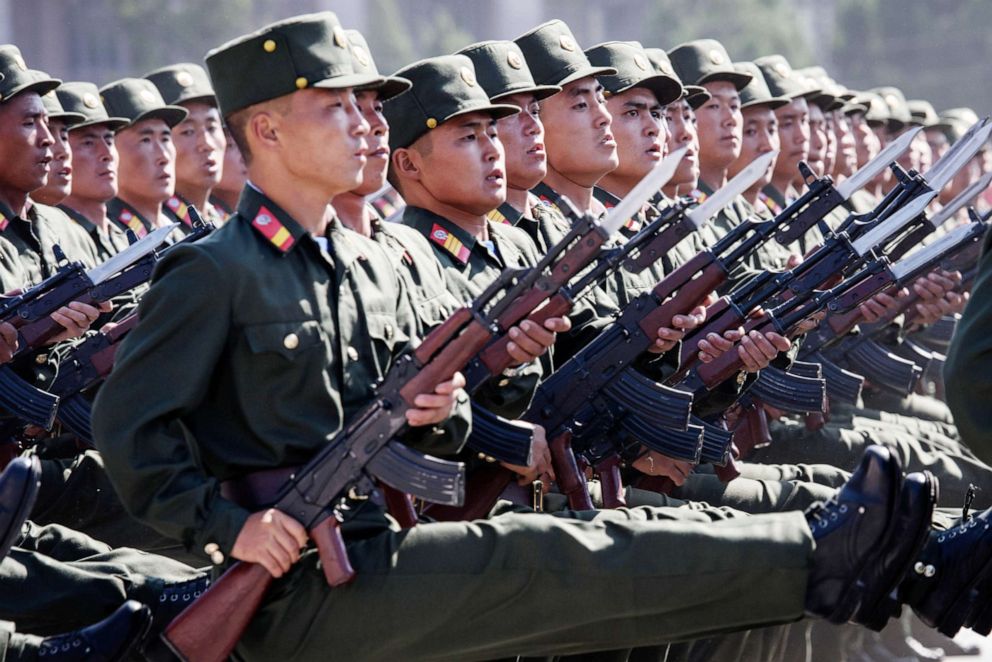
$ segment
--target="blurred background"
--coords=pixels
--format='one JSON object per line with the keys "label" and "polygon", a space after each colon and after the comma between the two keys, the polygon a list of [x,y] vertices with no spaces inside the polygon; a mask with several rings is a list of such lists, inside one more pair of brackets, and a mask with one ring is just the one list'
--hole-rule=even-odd
{"label": "blurred background", "polygon": [[992,52],[992,2],[981,0],[600,0],[0,0],[0,40],[19,45],[29,65],[66,80],[89,80],[100,85],[120,77],[141,75],[155,68],[180,61],[200,62],[209,49],[269,22],[300,13],[329,9],[335,11],[345,26],[360,29],[368,39],[380,70],[391,72],[419,58],[451,52],[477,40],[512,38],[553,17],[568,22],[583,48],[606,40],[640,40],[645,46],[669,48],[693,38],[714,37],[722,41],[735,61],[772,53],[783,53],[796,68],[820,63],[838,82],[854,89],[896,84],[910,98],[927,98],[939,109],[968,104],[982,114],[992,108],[992,93],[986,73]]}

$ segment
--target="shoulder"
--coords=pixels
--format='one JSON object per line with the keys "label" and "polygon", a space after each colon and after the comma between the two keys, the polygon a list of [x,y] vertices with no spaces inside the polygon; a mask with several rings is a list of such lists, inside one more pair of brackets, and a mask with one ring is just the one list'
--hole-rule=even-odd
{"label": "shoulder", "polygon": [[529,256],[537,256],[537,249],[532,239],[525,231],[520,228],[500,223],[489,223],[489,231],[499,240],[503,240],[510,243],[522,253]]}

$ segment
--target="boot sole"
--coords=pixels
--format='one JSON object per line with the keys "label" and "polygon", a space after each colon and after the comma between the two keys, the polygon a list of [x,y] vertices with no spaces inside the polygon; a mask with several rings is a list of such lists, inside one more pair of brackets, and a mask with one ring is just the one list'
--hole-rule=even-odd
{"label": "boot sole", "polygon": [[27,470],[28,476],[24,483],[21,491],[17,498],[17,508],[11,521],[10,527],[0,532],[0,561],[4,558],[9,551],[34,506],[40,487],[40,473],[37,469],[37,460],[32,458]]}

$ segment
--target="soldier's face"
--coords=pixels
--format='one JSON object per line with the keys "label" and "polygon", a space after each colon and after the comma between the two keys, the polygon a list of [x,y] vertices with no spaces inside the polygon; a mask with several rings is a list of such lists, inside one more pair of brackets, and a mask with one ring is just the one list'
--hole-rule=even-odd
{"label": "soldier's face", "polygon": [[644,177],[661,159],[664,153],[667,132],[662,114],[662,108],[653,92],[645,88],[634,88],[613,96],[607,102],[607,108],[613,118],[611,128],[616,141],[619,160],[619,165],[610,175],[630,179],[635,183]]}
{"label": "soldier's face", "polygon": [[590,187],[618,166],[617,146],[611,128],[612,118],[606,107],[602,86],[592,77],[586,77],[565,85],[562,91],[541,102],[541,115],[544,126],[549,168],[561,173],[581,186]]}
{"label": "soldier's face", "polygon": [[544,129],[540,116],[540,105],[534,94],[515,94],[500,98],[499,102],[517,106],[521,109],[520,113],[498,120],[497,125],[499,137],[505,152],[506,176],[508,187],[518,190],[529,190],[543,180],[547,173],[547,157],[544,141]]}
{"label": "soldier's face", "polygon": [[49,119],[49,129],[53,137],[53,159],[45,186],[34,192],[33,197],[39,202],[52,205],[57,204],[70,194],[73,183],[72,153],[68,133],[68,126],[64,120],[58,119]]}
{"label": "soldier's face", "polygon": [[362,183],[362,175],[367,159],[369,126],[362,116],[351,88],[336,90],[309,88],[290,94],[288,112],[273,116],[277,142],[272,145],[281,165],[299,186],[313,187],[328,195],[328,200],[341,193],[354,190]]}
{"label": "soldier's face", "polygon": [[924,132],[927,141],[931,149],[932,160],[935,162],[943,156],[949,147],[949,141],[943,131],[937,128],[927,128]]}
{"label": "soldier's face", "polygon": [[834,128],[837,145],[837,157],[834,171],[837,175],[850,176],[857,166],[856,146],[851,123],[849,117],[839,111],[835,111],[836,115]]}
{"label": "soldier's face", "polygon": [[117,195],[117,178],[118,158],[113,131],[105,125],[93,125],[70,131],[69,140],[72,151],[73,180],[72,191],[73,197],[104,202],[109,200]]}
{"label": "soldier's face", "polygon": [[785,178],[790,179],[797,173],[796,169],[799,162],[807,159],[809,155],[810,143],[809,108],[805,99],[797,98],[774,111],[777,119],[781,152],[776,162],[775,175]]}
{"label": "soldier's face", "polygon": [[225,138],[226,142],[221,180],[215,188],[216,190],[231,191],[240,191],[244,186],[247,179],[247,170],[239,148],[227,130],[225,128]]}
{"label": "soldier's face", "polygon": [[52,146],[54,141],[48,126],[47,116],[39,95],[32,92],[24,92],[0,104],[0,188],[24,194],[39,189],[46,183],[53,155]]}
{"label": "soldier's face", "polygon": [[[734,176],[761,155],[779,149],[779,140],[777,122],[774,111],[766,106],[753,106],[743,109],[743,136],[741,154],[731,165],[728,171],[728,176]],[[773,161],[765,174],[752,188],[760,189],[771,181],[774,165]]]}
{"label": "soldier's face", "polygon": [[929,170],[933,162],[931,149],[924,133],[921,130],[914,138],[911,144],[911,149],[916,155],[918,162],[918,170],[924,173]]}
{"label": "soldier's face", "polygon": [[837,156],[837,145],[834,124],[833,114],[829,112],[824,112],[825,147],[824,158],[824,174],[828,174],[832,172]]}
{"label": "soldier's face", "polygon": [[863,113],[855,113],[851,118],[852,134],[854,138],[857,167],[862,167],[877,155],[880,148],[878,143],[877,138],[869,125]]}
{"label": "soldier's face", "polygon": [[176,174],[177,186],[181,189],[208,190],[220,183],[226,142],[219,113],[213,105],[200,102],[188,102],[183,104],[189,113],[186,119],[171,130],[176,152]]}
{"label": "soldier's face", "polygon": [[367,160],[364,167],[362,184],[353,192],[360,196],[370,195],[381,189],[385,183],[387,170],[389,162],[390,149],[388,144],[389,134],[388,124],[382,113],[382,103],[379,99],[377,91],[363,91],[355,93],[356,103],[363,117],[370,127],[369,134],[367,138],[368,146]]}
{"label": "soldier's face", "polygon": [[172,133],[165,121],[158,119],[147,119],[121,130],[116,137],[116,144],[119,155],[119,192],[123,199],[159,203],[163,202],[173,195],[175,187],[175,166],[176,154],[172,139]]}
{"label": "soldier's face", "polygon": [[[420,174],[420,183],[433,199],[448,207],[473,216],[481,216],[498,207],[506,198],[506,184],[503,148],[498,136],[496,121],[488,113],[474,112],[453,118],[437,127],[414,143],[411,150],[416,152]],[[423,140],[430,140],[430,149],[420,149]]]}
{"label": "soldier's face", "polygon": [[825,121],[823,112],[815,103],[809,106],[809,117],[810,141],[808,159],[809,165],[817,175],[822,176],[824,173],[824,159],[827,146],[826,137]]}
{"label": "soldier's face", "polygon": [[742,119],[739,94],[733,84],[725,81],[715,81],[703,85],[712,96],[696,112],[700,149],[700,160],[703,165],[715,168],[726,168],[740,155],[742,136]]}
{"label": "soldier's face", "polygon": [[666,193],[671,196],[690,193],[697,186],[699,174],[699,164],[698,155],[699,147],[694,110],[684,98],[665,106],[664,115],[667,125],[667,151],[672,152],[683,147],[687,148],[686,153],[669,183],[665,188]]}

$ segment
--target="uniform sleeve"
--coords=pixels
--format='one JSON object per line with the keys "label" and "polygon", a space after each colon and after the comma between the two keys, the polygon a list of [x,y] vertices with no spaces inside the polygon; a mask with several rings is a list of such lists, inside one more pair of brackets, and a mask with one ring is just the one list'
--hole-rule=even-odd
{"label": "uniform sleeve", "polygon": [[948,352],[944,370],[946,389],[946,398],[963,441],[979,458],[988,463],[992,463],[992,349],[992,255],[989,250],[992,239],[991,233],[986,238],[984,254],[981,260],[979,275],[973,288],[971,298],[959,324]]}
{"label": "uniform sleeve", "polygon": [[139,307],[141,322],[129,335],[118,352],[115,368],[100,391],[93,408],[93,426],[96,444],[102,454],[111,480],[129,513],[165,535],[182,541],[190,551],[199,551],[206,543],[216,543],[228,554],[250,512],[220,497],[218,480],[205,474],[195,460],[182,419],[200,405],[210,385],[213,371],[224,350],[232,315],[230,296],[224,289],[230,278],[206,251],[190,245],[171,251],[156,271],[155,281]]}

